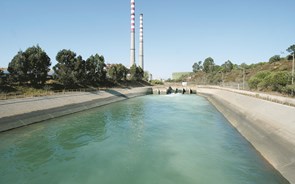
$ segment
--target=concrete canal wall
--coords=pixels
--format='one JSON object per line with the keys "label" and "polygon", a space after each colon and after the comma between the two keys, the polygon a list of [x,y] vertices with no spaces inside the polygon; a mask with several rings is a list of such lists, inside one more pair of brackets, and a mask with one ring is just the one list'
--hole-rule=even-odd
{"label": "concrete canal wall", "polygon": [[295,183],[295,111],[295,107],[272,102],[240,94],[230,91],[220,89],[204,88],[198,88],[197,93],[208,98],[209,100],[230,122],[261,154],[266,159],[291,183]]}
{"label": "concrete canal wall", "polygon": [[86,110],[108,104],[132,98],[149,94],[152,94],[152,87],[142,87],[144,88],[120,89],[112,89],[104,91],[74,93],[63,95],[52,96],[44,97],[26,98],[20,99],[4,100],[0,101],[0,132],[6,131],[20,127],[66,115]]}

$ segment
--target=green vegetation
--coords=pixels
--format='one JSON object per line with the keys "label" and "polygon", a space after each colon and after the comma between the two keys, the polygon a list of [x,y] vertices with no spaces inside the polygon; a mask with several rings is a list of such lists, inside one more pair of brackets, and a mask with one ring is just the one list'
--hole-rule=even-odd
{"label": "green vegetation", "polygon": [[37,45],[29,48],[24,52],[20,51],[17,54],[12,60],[9,64],[8,69],[12,81],[18,82],[21,84],[26,83],[30,83],[34,86],[41,84],[42,85],[44,84],[47,78],[47,74],[50,70],[49,68],[51,64],[50,59],[44,51]]}
{"label": "green vegetation", "polygon": [[271,90],[272,91],[283,92],[287,92],[287,87],[290,83],[291,79],[291,74],[290,72],[282,71],[275,72],[263,71],[264,72],[259,72],[255,75],[250,78],[248,82],[251,89],[257,89],[261,91],[267,91]]}
{"label": "green vegetation", "polygon": [[144,71],[135,65],[129,70],[123,64],[110,64],[106,65],[104,57],[98,54],[92,55],[87,59],[85,61],[81,56],[70,50],[63,49],[58,52],[56,56],[57,65],[53,66],[54,75],[49,75],[51,60],[46,53],[39,45],[28,48],[25,52],[20,51],[14,56],[8,67],[9,74],[6,74],[0,69],[0,92],[22,94],[36,94],[56,90],[90,88],[96,87],[133,86],[142,86],[149,85],[148,83],[143,81],[144,77]]}
{"label": "green vegetation", "polygon": [[271,63],[280,61],[281,59],[279,55],[275,55],[269,59],[270,64]]}
{"label": "green vegetation", "polygon": [[200,62],[194,63],[192,67],[193,67],[193,72],[195,73],[202,70],[203,69],[202,62],[203,61],[198,61]]}
{"label": "green vegetation", "polygon": [[282,59],[279,55],[275,55],[270,58],[268,62],[261,62],[256,64],[252,64],[248,65],[244,63],[239,65],[233,63],[229,60],[225,62],[220,66],[215,64],[214,59],[210,57],[205,59],[202,66],[202,61],[199,61],[193,64],[192,68],[194,73],[181,79],[184,81],[190,81],[195,82],[199,84],[222,85],[236,87],[240,86],[240,89],[245,83],[246,89],[262,91],[267,92],[276,92],[290,95],[295,89],[295,85],[292,85],[292,66],[293,54],[295,51],[295,45],[292,45],[286,50],[291,54]]}
{"label": "green vegetation", "polygon": [[124,65],[120,64],[113,64],[109,66],[107,71],[109,72],[107,73],[110,79],[112,79],[114,81],[126,81],[127,79],[128,70]]}
{"label": "green vegetation", "polygon": [[6,79],[4,73],[4,71],[0,69],[0,85],[5,85],[6,83]]}
{"label": "green vegetation", "polygon": [[175,81],[179,81],[186,80],[187,77],[193,74],[190,72],[175,72],[177,73],[173,73],[172,76],[173,80]]}
{"label": "green vegetation", "polygon": [[233,63],[229,60],[225,62],[221,67],[222,72],[231,72],[233,69]]}
{"label": "green vegetation", "polygon": [[153,85],[164,85],[164,83],[160,80],[152,80],[151,83]]}
{"label": "green vegetation", "polygon": [[130,76],[131,80],[139,80],[143,79],[144,75],[144,72],[141,67],[138,67],[134,64],[135,65],[131,66],[130,71]]}
{"label": "green vegetation", "polygon": [[214,70],[215,63],[214,62],[213,58],[209,57],[210,58],[206,58],[203,64],[203,71],[206,73],[213,72]]}

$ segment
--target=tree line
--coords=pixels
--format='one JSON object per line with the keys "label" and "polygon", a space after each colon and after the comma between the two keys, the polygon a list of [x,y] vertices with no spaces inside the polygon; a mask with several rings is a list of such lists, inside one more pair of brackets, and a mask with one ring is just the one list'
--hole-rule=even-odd
{"label": "tree line", "polygon": [[[247,81],[249,88],[253,90],[268,91],[274,91],[282,93],[290,94],[295,90],[295,86],[292,82],[292,73],[290,69],[287,69],[286,65],[290,66],[290,62],[293,58],[295,50],[295,44],[287,48],[286,51],[290,53],[284,58],[278,55],[270,56],[268,63],[261,63],[248,65],[244,63],[239,65],[233,63],[229,60],[224,62],[221,66],[215,64],[214,59],[210,57],[206,58],[203,63],[203,61],[199,61],[193,64],[192,68],[194,73],[195,79],[199,77],[205,77],[210,84],[219,84],[224,81],[224,76],[239,76],[237,70],[245,72],[243,77],[248,74]],[[267,64],[272,65],[272,69],[270,65],[269,68],[265,67],[264,71],[253,72],[258,70],[254,67],[263,68],[262,66]],[[278,68],[279,65],[275,66],[279,62],[284,63],[285,67]],[[235,82],[238,80],[232,77],[229,82]]]}
{"label": "tree line", "polygon": [[[70,50],[64,49],[58,52],[56,56],[57,64],[53,68],[54,72],[51,77],[62,84],[65,88],[70,88],[78,86],[87,86],[85,85],[96,86],[105,85],[108,83],[114,83],[129,80],[142,80],[144,77],[144,72],[141,68],[134,65],[129,69],[121,64],[106,64],[103,56],[98,54],[92,55],[85,60],[81,56]],[[4,72],[0,69],[0,83],[8,85],[17,84],[21,85],[44,86],[46,81],[50,79],[48,72],[50,71],[51,61],[50,57],[47,54],[39,45],[27,48],[25,51],[19,51],[12,59],[8,66],[9,75],[5,76]]]}
{"label": "tree line", "polygon": [[[218,71],[219,72],[229,72],[233,69],[238,67],[239,66],[234,64],[229,60],[228,60],[223,64],[221,66],[217,65],[214,63],[214,59],[210,57],[208,57],[204,61],[199,61],[193,64],[192,69],[193,67],[193,72],[195,73],[199,71],[202,71],[206,73],[210,73]],[[272,56],[269,60],[269,63],[272,63],[284,60],[292,60],[293,58],[293,54],[295,51],[295,44],[293,45],[292,45],[287,49],[285,50],[288,51],[290,54],[285,58],[281,58],[280,55],[276,55]],[[243,64],[241,65],[245,65],[247,64]]]}

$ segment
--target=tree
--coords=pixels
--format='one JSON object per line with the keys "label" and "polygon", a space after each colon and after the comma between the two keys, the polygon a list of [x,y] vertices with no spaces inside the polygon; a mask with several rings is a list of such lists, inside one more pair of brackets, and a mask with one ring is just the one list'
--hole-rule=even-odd
{"label": "tree", "polygon": [[130,69],[130,76],[131,80],[137,80],[137,68],[136,64],[135,64],[131,66]]}
{"label": "tree", "polygon": [[0,85],[4,85],[6,82],[4,71],[0,69]]}
{"label": "tree", "polygon": [[97,54],[95,56],[91,55],[86,61],[86,78],[89,84],[96,85],[101,84],[99,83],[105,82],[106,78],[106,73],[105,69],[106,65],[104,59],[104,57]]}
{"label": "tree", "polygon": [[23,51],[19,51],[13,58],[11,62],[10,62],[8,66],[8,70],[11,76],[11,78],[13,82],[18,82],[21,84],[27,82],[28,82],[28,72],[29,66],[27,61],[26,63],[26,58],[24,53]]}
{"label": "tree", "polygon": [[292,45],[286,50],[292,54],[295,52],[295,44],[293,45]]}
{"label": "tree", "polygon": [[222,66],[223,71],[226,72],[231,72],[233,69],[233,63],[229,60],[225,62]]}
{"label": "tree", "polygon": [[202,62],[203,61],[199,61],[199,62],[194,63],[192,67],[193,68],[193,72],[195,73],[202,70],[203,69]]}
{"label": "tree", "polygon": [[117,68],[116,64],[113,64],[109,66],[107,70],[107,73],[110,79],[114,80],[112,81],[117,81],[118,76],[117,73]]}
{"label": "tree", "polygon": [[42,85],[46,82],[48,74],[48,73],[50,70],[49,68],[51,65],[50,59],[46,53],[37,45],[36,47],[34,46],[29,48],[25,51],[25,55],[29,66],[28,74],[29,80],[33,85],[42,84]]}
{"label": "tree", "polygon": [[[243,63],[239,65],[238,68],[239,68],[242,69],[240,68],[244,69],[248,69],[251,67],[245,63]],[[263,65],[266,63],[259,63],[256,65]]]}
{"label": "tree", "polygon": [[292,56],[288,57],[288,60],[293,59],[294,54],[293,56],[294,52],[295,54],[295,44],[293,45],[291,45],[287,50],[290,54]]}
{"label": "tree", "polygon": [[124,65],[120,64],[113,64],[109,66],[107,70],[108,76],[114,81],[119,82],[121,80],[126,80],[128,72],[128,70]]}
{"label": "tree", "polygon": [[57,53],[56,59],[58,63],[53,67],[59,81],[66,87],[71,87],[77,85],[79,82],[77,73],[75,69],[77,69],[77,62],[76,53],[70,50],[63,49]]}
{"label": "tree", "polygon": [[134,65],[131,66],[130,70],[130,74],[131,80],[142,80],[144,76],[144,72],[141,67],[137,67],[135,63]]}
{"label": "tree", "polygon": [[144,73],[143,80],[148,81],[149,81],[150,77],[150,73],[148,71],[144,71]]}
{"label": "tree", "polygon": [[22,83],[29,82],[34,85],[41,84],[42,86],[45,82],[47,78],[48,73],[50,70],[49,68],[51,64],[50,59],[46,53],[47,52],[43,51],[38,45],[28,48],[25,52],[19,51],[17,54],[12,60],[9,64],[8,70],[12,76],[13,80]]}
{"label": "tree", "polygon": [[126,80],[127,78],[128,73],[128,69],[123,65],[122,64],[118,64],[117,67],[118,76],[120,80]]}
{"label": "tree", "polygon": [[276,55],[272,56],[269,60],[270,64],[271,63],[277,62],[281,60],[280,55]]}
{"label": "tree", "polygon": [[137,68],[137,76],[138,80],[142,80],[144,77],[144,71],[140,66],[138,67]]}
{"label": "tree", "polygon": [[74,72],[75,79],[78,83],[83,84],[87,83],[86,78],[86,62],[87,61],[83,60],[82,56],[78,56],[75,63]]}
{"label": "tree", "polygon": [[211,57],[207,57],[209,58],[206,58],[203,64],[203,70],[207,73],[212,72],[214,68],[214,64],[215,66],[214,61]]}

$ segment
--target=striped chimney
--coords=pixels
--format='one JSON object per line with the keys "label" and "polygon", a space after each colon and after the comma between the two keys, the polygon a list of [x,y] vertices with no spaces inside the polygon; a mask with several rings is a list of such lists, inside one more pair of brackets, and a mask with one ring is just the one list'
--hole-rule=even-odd
{"label": "striped chimney", "polygon": [[131,40],[130,57],[130,67],[134,65],[135,63],[135,0],[131,0]]}
{"label": "striped chimney", "polygon": [[139,52],[139,65],[144,71],[144,57],[143,42],[143,14],[140,14],[140,37]]}

